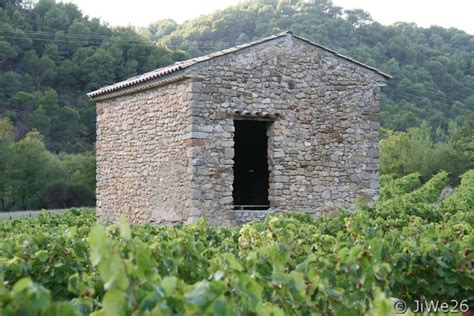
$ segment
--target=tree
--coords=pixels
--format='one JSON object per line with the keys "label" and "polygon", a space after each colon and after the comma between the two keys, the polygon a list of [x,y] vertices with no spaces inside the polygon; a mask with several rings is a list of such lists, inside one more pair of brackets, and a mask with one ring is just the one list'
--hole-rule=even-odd
{"label": "tree", "polygon": [[13,125],[8,118],[0,119],[0,211],[6,211],[7,195],[7,190],[9,186],[10,180],[8,172],[8,166],[11,165],[11,147],[13,143]]}
{"label": "tree", "polygon": [[80,111],[81,125],[85,127],[84,134],[84,135],[86,139],[89,144],[93,144],[94,141],[95,143],[96,135],[96,108],[94,103],[90,102],[88,102],[85,106],[80,109]]}
{"label": "tree", "polygon": [[0,39],[0,64],[2,64],[6,62],[10,59],[16,56],[16,52],[9,42]]}
{"label": "tree", "polygon": [[95,192],[95,187],[96,165],[95,155],[91,152],[86,152],[79,154],[71,154],[60,157],[68,171],[70,181],[73,183],[86,185],[92,192]]}
{"label": "tree", "polygon": [[57,92],[53,89],[47,89],[47,90],[42,93],[43,94],[38,94],[39,99],[38,100],[38,105],[39,105],[44,109],[46,114],[50,117],[52,117],[56,116],[59,110],[59,103],[58,96]]}
{"label": "tree", "polygon": [[467,170],[474,168],[474,115],[470,115],[464,122],[462,127],[454,132],[451,136],[448,142],[450,149],[446,159],[451,168],[447,169],[456,179]]}
{"label": "tree", "polygon": [[359,28],[367,25],[373,22],[372,18],[369,13],[363,10],[359,9],[356,9],[352,10],[345,10],[344,12],[346,15],[347,20],[352,24],[354,28]]}
{"label": "tree", "polygon": [[28,129],[31,130],[35,129],[37,130],[43,135],[48,136],[51,125],[51,119],[50,117],[46,115],[46,112],[40,104],[38,107],[33,113],[29,114],[28,123]]}
{"label": "tree", "polygon": [[442,170],[449,172],[450,176],[450,180],[452,184],[458,184],[460,175],[474,167],[474,115],[467,118],[462,126],[458,127],[456,123],[452,121],[448,134],[441,129],[434,132],[425,122],[418,128],[410,128],[405,132],[396,132],[384,129],[382,133],[386,134],[380,143],[381,150],[380,167],[381,174],[389,175],[393,177],[398,178],[408,174],[417,172],[421,174],[422,178],[426,180]]}
{"label": "tree", "polygon": [[59,160],[49,153],[46,149],[42,140],[42,136],[37,131],[33,130],[27,134],[25,138],[12,145],[11,150],[11,157],[9,165],[7,165],[11,186],[12,193],[16,198],[17,208],[22,209],[27,209],[29,200],[38,192],[42,190],[52,179],[64,176],[64,167],[60,166]]}
{"label": "tree", "polygon": [[[54,31],[59,29],[62,30],[68,29],[71,22],[68,15],[61,4],[56,4],[53,0],[52,3],[44,14],[38,14],[36,23],[38,28],[43,31]],[[35,8],[42,2],[46,2],[45,0],[41,0]]]}
{"label": "tree", "polygon": [[443,159],[437,153],[436,147],[431,138],[431,130],[425,121],[419,128],[411,128],[406,132],[394,132],[387,130],[383,131],[388,135],[380,143],[381,150],[380,167],[381,173],[390,175],[396,178],[412,173],[419,172],[425,180],[430,178],[441,169],[440,162]]}
{"label": "tree", "polygon": [[91,30],[86,21],[74,21],[70,26],[68,30],[69,35],[68,40],[69,49],[74,51],[81,47],[88,46],[89,44],[89,39],[91,35]]}
{"label": "tree", "polygon": [[[91,148],[95,139],[94,122],[91,118],[93,114],[86,93],[107,84],[122,80],[130,76],[172,63],[182,57],[182,53],[176,53],[164,47],[157,47],[148,38],[141,36],[132,28],[119,28],[113,29],[97,19],[92,19],[82,14],[74,4],[49,0],[39,1],[11,1],[0,10],[0,26],[3,31],[0,37],[0,117],[9,117],[14,123],[15,138],[22,138],[28,129],[37,128],[44,134],[47,149],[58,151],[77,151]],[[66,142],[56,136],[63,134],[54,127],[61,115],[74,118],[74,111],[79,114],[79,127],[74,125],[72,139],[74,146],[60,147]],[[173,32],[172,23],[163,32]],[[69,106],[73,111],[60,109]],[[64,133],[71,135],[71,128]],[[54,136],[51,135],[51,129],[55,129]]]}
{"label": "tree", "polygon": [[42,56],[40,59],[34,50],[30,50],[24,54],[21,62],[23,69],[27,70],[32,76],[35,83],[35,88],[40,89],[43,84],[49,84],[55,78],[56,74],[55,68],[55,64],[53,60],[47,56]]}
{"label": "tree", "polygon": [[23,112],[21,111],[28,112],[32,110],[33,110],[37,101],[36,97],[32,94],[27,92],[21,91],[17,93],[14,96],[9,99],[9,107],[13,110],[19,112]]}
{"label": "tree", "polygon": [[166,19],[155,22],[149,25],[147,29],[148,31],[148,36],[152,41],[156,41],[173,32],[177,29],[178,25],[174,20],[170,19]]}
{"label": "tree", "polygon": [[21,84],[16,73],[12,71],[9,71],[4,73],[0,73],[0,97],[2,97],[6,99],[11,97],[16,94],[16,93],[20,88],[21,90]]}
{"label": "tree", "polygon": [[81,74],[81,82],[86,86],[86,90],[90,90],[97,89],[101,87],[114,82],[115,80],[115,75],[113,71],[115,59],[108,51],[102,48],[98,48],[91,56],[85,58],[81,63],[79,67]]}

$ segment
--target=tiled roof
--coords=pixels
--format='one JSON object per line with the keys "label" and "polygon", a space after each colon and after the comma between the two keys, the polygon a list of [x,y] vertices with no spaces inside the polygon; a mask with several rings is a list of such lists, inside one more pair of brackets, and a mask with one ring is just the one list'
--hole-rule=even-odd
{"label": "tiled roof", "polygon": [[194,58],[176,63],[172,65],[157,69],[125,80],[102,88],[86,94],[93,99],[106,94],[145,82],[151,80],[162,77],[205,61],[224,55],[228,54],[253,46],[279,38],[290,35],[298,39],[327,51],[339,57],[375,72],[387,79],[391,79],[391,76],[377,69],[340,54],[328,48],[291,33],[288,31],[282,33],[263,38],[259,40],[254,41],[216,52],[203,56]]}

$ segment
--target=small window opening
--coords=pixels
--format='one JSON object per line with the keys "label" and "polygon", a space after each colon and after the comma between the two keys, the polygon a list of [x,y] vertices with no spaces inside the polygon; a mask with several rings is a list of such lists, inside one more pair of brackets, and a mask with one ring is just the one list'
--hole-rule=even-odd
{"label": "small window opening", "polygon": [[235,129],[234,144],[235,157],[234,155],[234,175],[233,190],[234,210],[264,210],[269,208],[269,200],[268,196],[269,186],[269,176],[267,150],[268,145],[267,128],[267,122],[263,121],[239,120],[234,120]]}

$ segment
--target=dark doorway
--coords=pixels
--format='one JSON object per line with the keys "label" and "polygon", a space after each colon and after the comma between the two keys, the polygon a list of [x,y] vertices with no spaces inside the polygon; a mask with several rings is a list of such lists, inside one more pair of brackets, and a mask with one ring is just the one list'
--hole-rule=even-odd
{"label": "dark doorway", "polygon": [[236,120],[234,122],[235,129],[234,144],[235,155],[234,158],[234,176],[233,189],[234,209],[251,209],[256,210],[269,208],[268,192],[269,184],[269,177],[267,151],[268,142],[267,135],[267,126],[268,122],[262,121]]}

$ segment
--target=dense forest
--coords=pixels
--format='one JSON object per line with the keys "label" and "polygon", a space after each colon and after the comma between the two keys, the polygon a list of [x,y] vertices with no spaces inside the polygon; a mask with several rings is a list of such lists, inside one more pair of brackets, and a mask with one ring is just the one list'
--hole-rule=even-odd
{"label": "dense forest", "polygon": [[462,118],[474,111],[474,37],[456,29],[449,30],[439,27],[421,28],[413,24],[402,23],[390,26],[384,26],[372,20],[369,14],[361,10],[345,10],[332,4],[330,0],[297,1],[292,0],[252,0],[178,25],[170,20],[161,21],[149,26],[145,32],[152,41],[189,52],[193,56],[200,55],[239,44],[265,36],[288,30],[389,73],[394,77],[384,90],[384,97],[382,101],[382,125],[386,128],[401,131],[418,126],[425,120],[433,129],[442,128],[447,130],[449,121],[462,122]]}
{"label": "dense forest", "polygon": [[299,1],[291,0],[259,0],[243,1],[235,6],[179,24],[171,20],[158,21],[146,28],[111,27],[97,19],[86,16],[73,4],[53,1],[0,0],[0,210],[46,207],[62,207],[83,204],[93,204],[95,183],[94,173],[95,105],[87,99],[85,93],[111,83],[193,56],[204,54],[282,31],[289,30],[387,72],[394,77],[383,90],[381,115],[385,138],[382,143],[382,172],[397,176],[419,171],[425,180],[442,169],[450,171],[452,183],[457,183],[459,174],[474,166],[474,37],[458,30],[433,27],[427,29],[404,23],[386,26],[373,21],[369,14],[361,10],[345,10],[332,4],[330,0]]}
{"label": "dense forest", "polygon": [[41,133],[48,149],[55,152],[75,153],[93,149],[95,138],[95,107],[84,94],[100,87],[173,62],[184,57],[183,53],[172,52],[166,48],[157,46],[147,39],[129,28],[111,28],[103,24],[97,19],[91,19],[83,15],[75,5],[70,3],[57,3],[53,0],[42,0],[33,5],[26,1],[0,1],[0,114],[14,122],[16,139],[25,136],[28,131],[35,129]]}
{"label": "dense forest", "polygon": [[112,28],[95,19],[84,16],[76,6],[70,3],[57,3],[53,0],[43,0],[33,3],[29,1],[2,1],[0,3],[0,210],[46,208],[61,208],[79,205],[94,205],[95,186],[95,160],[94,156],[95,128],[95,106],[84,94],[94,89],[185,58],[185,53],[170,50],[163,46],[159,46],[130,28]]}

